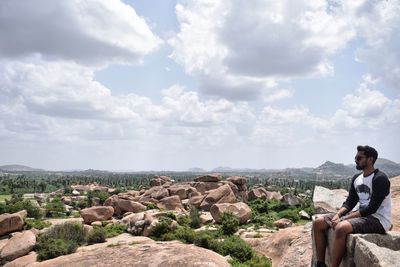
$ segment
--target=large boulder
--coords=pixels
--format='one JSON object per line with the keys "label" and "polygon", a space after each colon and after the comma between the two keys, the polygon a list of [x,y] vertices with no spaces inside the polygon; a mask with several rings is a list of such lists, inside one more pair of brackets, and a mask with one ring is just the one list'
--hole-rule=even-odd
{"label": "large boulder", "polygon": [[114,213],[114,208],[111,206],[96,206],[87,208],[81,210],[80,213],[83,219],[85,224],[91,224],[92,222],[101,221],[105,221],[110,219]]}
{"label": "large boulder", "polygon": [[18,258],[12,261],[5,264],[4,267],[19,267],[28,266],[28,265],[36,262],[37,260],[37,253],[33,251],[30,252],[30,253],[24,256]]}
{"label": "large boulder", "polygon": [[259,253],[269,257],[272,261],[272,266],[287,267],[309,267],[312,257],[311,229],[309,225],[304,226],[300,226],[283,229],[266,237],[262,238],[246,239],[247,242]]}
{"label": "large boulder", "polygon": [[238,186],[241,186],[247,184],[247,179],[246,177],[236,176],[231,176],[233,177],[228,177],[226,180],[231,182]]}
{"label": "large boulder", "polygon": [[391,185],[392,209],[392,217],[393,231],[400,231],[400,176],[398,176],[390,179]]}
{"label": "large boulder", "polygon": [[157,202],[157,207],[161,209],[170,210],[181,211],[185,210],[184,209],[181,202],[180,197],[176,195],[177,196],[172,196],[164,198],[158,203]]}
{"label": "large boulder", "polygon": [[139,267],[147,266],[150,267],[163,267],[167,266],[182,267],[208,266],[229,267],[230,265],[225,257],[210,250],[192,245],[183,244],[176,241],[170,242],[146,243],[145,244],[125,245],[102,247],[92,250],[79,252],[38,263],[32,266],[39,267],[62,266],[78,267],[97,266],[118,266],[122,267],[126,266]]}
{"label": "large boulder", "polygon": [[222,177],[220,174],[207,174],[209,175],[200,176],[195,178],[194,181],[199,182],[217,182],[221,181]]}
{"label": "large boulder", "polygon": [[213,205],[210,210],[212,216],[216,223],[220,223],[222,219],[222,216],[224,212],[230,212],[234,214],[235,216],[239,218],[240,225],[241,224],[243,224],[247,222],[251,217],[251,211],[250,207],[246,204],[242,202],[237,202],[239,203],[218,203]]}
{"label": "large boulder", "polygon": [[298,197],[294,195],[289,194],[285,194],[282,199],[283,202],[288,204],[290,206],[296,206],[301,204],[302,200]]}
{"label": "large boulder", "polygon": [[187,184],[183,184],[185,185],[174,185],[168,188],[170,197],[171,196],[177,195],[179,196],[181,200],[187,199],[192,193],[198,192],[195,188]]}
{"label": "large boulder", "polygon": [[150,185],[151,187],[156,186],[160,186],[165,184],[168,183],[172,182],[171,177],[167,176],[154,176],[154,178],[150,181]]}
{"label": "large boulder", "polygon": [[17,212],[18,213],[8,214],[9,213],[0,214],[0,236],[8,234],[13,232],[22,230],[24,226],[24,219],[22,214]]}
{"label": "large boulder", "polygon": [[119,216],[125,213],[126,212],[136,212],[134,213],[140,212],[146,210],[146,206],[138,202],[132,200],[120,199],[118,196],[114,195],[110,197],[104,202],[104,206],[110,206],[114,208],[114,215]]}
{"label": "large boulder", "polygon": [[4,247],[2,249],[0,253],[0,259],[3,263],[7,261],[11,261],[19,257],[23,256],[27,254],[32,250],[36,243],[36,238],[35,234],[31,231],[25,231],[23,232],[15,233],[8,241]]}
{"label": "large boulder", "polygon": [[313,200],[315,211],[315,213],[321,213],[319,214],[328,213],[333,213],[340,209],[341,208],[344,201],[346,200],[348,193],[346,190],[342,189],[336,189],[332,190],[319,186],[315,186],[314,191]]}
{"label": "large boulder", "polygon": [[254,200],[259,199],[267,200],[268,191],[265,188],[261,187],[256,187],[258,188],[254,188],[248,192],[248,200],[250,201]]}
{"label": "large boulder", "polygon": [[200,205],[200,208],[204,211],[209,211],[212,205],[216,204],[217,203],[232,203],[236,202],[236,198],[230,186],[226,184],[214,190],[210,190]]}

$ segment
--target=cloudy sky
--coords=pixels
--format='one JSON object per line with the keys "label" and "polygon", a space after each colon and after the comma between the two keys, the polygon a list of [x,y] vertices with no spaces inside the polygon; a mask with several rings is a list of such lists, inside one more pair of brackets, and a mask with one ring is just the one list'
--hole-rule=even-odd
{"label": "cloudy sky", "polygon": [[185,170],[192,167],[211,169],[218,166],[249,168],[315,167],[327,160],[352,164],[357,144],[368,144],[376,147],[382,157],[399,162],[400,94],[400,0],[365,0],[261,1],[217,0],[30,0],[0,0],[0,164],[21,164],[52,170],[76,169],[141,170]]}

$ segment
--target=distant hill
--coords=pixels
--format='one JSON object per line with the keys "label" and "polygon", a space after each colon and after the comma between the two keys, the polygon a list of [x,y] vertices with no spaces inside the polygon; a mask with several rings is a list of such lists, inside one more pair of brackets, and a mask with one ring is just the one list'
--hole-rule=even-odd
{"label": "distant hill", "polygon": [[0,170],[4,172],[43,172],[46,170],[40,169],[38,169],[27,166],[21,165],[2,165],[4,166],[0,166]]}
{"label": "distant hill", "polygon": [[201,168],[197,167],[192,167],[194,168],[190,168],[186,171],[191,172],[207,172],[207,171]]}
{"label": "distant hill", "polygon": [[384,172],[390,177],[396,176],[400,175],[400,164],[383,158],[378,158],[375,164],[375,167],[378,168]]}
{"label": "distant hill", "polygon": [[347,166],[343,164],[339,163],[335,163],[330,161],[326,161],[326,162],[319,166],[320,167],[315,168],[313,172],[318,174],[327,175],[342,175],[346,176],[347,175],[351,175],[355,172],[355,168],[353,167]]}

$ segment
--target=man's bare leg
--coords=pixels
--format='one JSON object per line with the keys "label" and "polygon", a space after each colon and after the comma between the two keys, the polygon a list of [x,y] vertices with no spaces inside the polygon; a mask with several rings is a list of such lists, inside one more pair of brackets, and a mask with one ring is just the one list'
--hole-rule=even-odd
{"label": "man's bare leg", "polygon": [[326,240],[326,233],[329,227],[329,226],[325,221],[324,217],[318,217],[313,223],[313,229],[314,237],[316,248],[316,254],[317,261],[321,262],[325,262]]}
{"label": "man's bare leg", "polygon": [[340,264],[345,252],[346,246],[346,241],[347,235],[353,232],[353,229],[351,224],[347,221],[342,221],[336,225],[334,232],[333,244],[332,245],[331,267],[339,267]]}

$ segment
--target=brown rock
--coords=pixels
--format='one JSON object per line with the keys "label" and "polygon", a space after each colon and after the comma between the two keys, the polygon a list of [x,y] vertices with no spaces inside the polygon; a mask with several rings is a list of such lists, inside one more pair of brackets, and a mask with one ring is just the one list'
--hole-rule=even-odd
{"label": "brown rock", "polygon": [[299,226],[280,230],[277,232],[263,238],[250,239],[246,240],[256,251],[272,259],[272,267],[309,267],[312,259],[312,248],[310,231],[305,229],[303,226]]}
{"label": "brown rock", "polygon": [[163,267],[167,266],[182,267],[208,266],[229,267],[230,265],[224,257],[212,251],[192,245],[188,245],[175,241],[171,242],[164,242],[143,244],[125,245],[111,247],[101,248],[85,252],[80,252],[37,263],[33,266],[41,267],[60,266],[80,267],[97,266],[101,263],[101,266],[125,266],[142,267],[146,266],[151,267]]}
{"label": "brown rock", "polygon": [[189,185],[173,185],[175,186],[171,186],[168,190],[169,190],[169,194],[170,196],[177,195],[179,196],[181,200],[186,199],[188,198],[190,194],[197,193],[199,192],[193,187]]}
{"label": "brown rock", "polygon": [[248,200],[251,201],[257,199],[261,199],[265,200],[267,199],[267,195],[268,193],[266,189],[262,187],[257,187],[259,188],[254,188],[248,192]]}
{"label": "brown rock", "polygon": [[274,222],[274,225],[279,228],[286,228],[290,227],[294,225],[292,221],[290,219],[284,218],[282,218]]}
{"label": "brown rock", "polygon": [[200,220],[201,224],[209,224],[213,222],[213,218],[210,212],[202,212],[200,215]]}
{"label": "brown rock", "polygon": [[196,195],[198,196],[194,196],[190,198],[190,204],[195,207],[198,208],[199,208],[201,204],[205,197],[205,195]]}
{"label": "brown rock", "polygon": [[221,181],[222,178],[221,174],[217,174],[218,173],[214,174],[210,174],[202,176],[196,177],[194,180],[194,181],[199,182],[217,182]]}
{"label": "brown rock", "polygon": [[24,221],[20,214],[18,213],[9,214],[7,213],[3,213],[5,214],[0,214],[0,236],[11,233],[13,232],[22,230],[24,226]]}
{"label": "brown rock", "polygon": [[114,213],[114,208],[111,206],[93,206],[95,207],[86,208],[80,211],[80,213],[83,219],[85,224],[90,224],[96,221],[104,221],[110,219]]}
{"label": "brown rock", "polygon": [[150,185],[151,187],[155,186],[159,186],[169,182],[171,182],[171,178],[167,176],[156,176],[150,181]]}
{"label": "brown rock", "polygon": [[36,236],[30,231],[26,231],[19,233],[15,233],[15,235],[11,238],[8,241],[1,251],[0,253],[0,257],[1,261],[11,261],[17,258],[25,255],[31,251],[35,245],[36,243]]}
{"label": "brown rock", "polygon": [[232,212],[235,216],[239,218],[239,222],[242,224],[246,223],[251,217],[251,211],[250,207],[246,204],[242,202],[237,202],[239,203],[218,203],[213,205],[210,210],[212,216],[216,223],[220,223],[224,212]]}
{"label": "brown rock", "polygon": [[400,231],[400,176],[398,176],[390,179],[391,185],[392,208],[392,221],[393,227],[392,231]]}
{"label": "brown rock", "polygon": [[157,204],[157,208],[169,210],[182,211],[184,210],[180,200],[179,196],[172,196],[164,198]]}
{"label": "brown rock", "polygon": [[225,180],[230,181],[236,185],[243,185],[247,184],[247,179],[246,177],[236,176],[231,176],[233,177],[229,177]]}
{"label": "brown rock", "polygon": [[293,206],[300,205],[301,203],[301,199],[298,197],[293,195],[287,194],[285,194],[282,199],[282,201],[286,203],[291,206]]}
{"label": "brown rock", "polygon": [[112,206],[114,209],[114,215],[118,216],[123,214],[127,212],[136,212],[134,213],[140,212],[146,210],[146,206],[145,206],[138,202],[130,200],[122,199],[115,195],[113,195],[105,201],[104,206]]}
{"label": "brown rock", "polygon": [[226,184],[214,190],[210,190],[200,205],[200,208],[205,211],[209,211],[212,205],[216,204],[217,203],[233,203],[237,200],[232,190],[229,185]]}
{"label": "brown rock", "polygon": [[12,261],[5,264],[4,267],[23,267],[33,263],[37,261],[37,253],[33,251],[27,255],[20,257]]}

